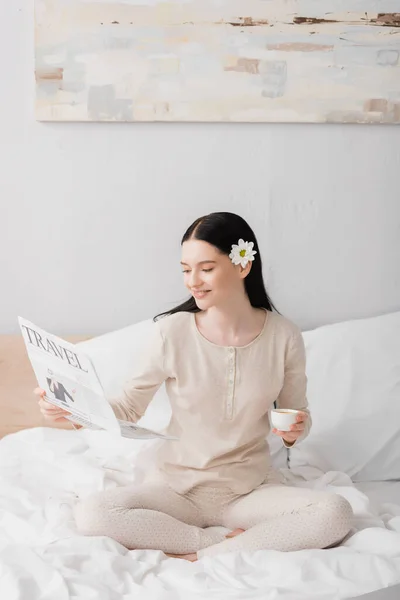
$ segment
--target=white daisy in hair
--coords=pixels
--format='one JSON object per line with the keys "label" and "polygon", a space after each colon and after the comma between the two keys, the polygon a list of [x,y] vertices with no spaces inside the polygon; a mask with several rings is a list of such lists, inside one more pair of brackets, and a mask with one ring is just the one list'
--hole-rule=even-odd
{"label": "white daisy in hair", "polygon": [[230,252],[229,257],[234,265],[241,265],[244,269],[249,261],[254,261],[254,255],[258,252],[253,250],[254,244],[253,242],[246,242],[240,238],[238,244],[233,244],[231,254]]}

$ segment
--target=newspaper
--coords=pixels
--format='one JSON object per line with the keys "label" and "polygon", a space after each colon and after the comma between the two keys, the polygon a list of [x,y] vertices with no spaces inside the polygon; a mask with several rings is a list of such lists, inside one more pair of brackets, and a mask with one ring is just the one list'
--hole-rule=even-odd
{"label": "newspaper", "polygon": [[102,429],[114,434],[129,438],[142,439],[150,439],[155,438],[169,440],[176,440],[177,438],[140,427],[134,423],[117,419],[110,404],[106,399],[102,386],[94,366],[89,357],[73,344],[45,331],[22,317],[18,317],[19,323],[30,360],[38,382],[39,387],[45,390],[45,399],[52,404],[62,408],[70,413],[66,418],[72,422],[90,429]]}

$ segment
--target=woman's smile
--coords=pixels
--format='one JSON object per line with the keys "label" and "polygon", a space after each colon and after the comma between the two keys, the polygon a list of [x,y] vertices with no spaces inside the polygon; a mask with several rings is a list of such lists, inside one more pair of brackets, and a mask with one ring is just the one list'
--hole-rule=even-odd
{"label": "woman's smile", "polygon": [[207,293],[211,291],[212,290],[200,290],[198,291],[192,290],[192,293],[195,298],[200,299],[204,297]]}

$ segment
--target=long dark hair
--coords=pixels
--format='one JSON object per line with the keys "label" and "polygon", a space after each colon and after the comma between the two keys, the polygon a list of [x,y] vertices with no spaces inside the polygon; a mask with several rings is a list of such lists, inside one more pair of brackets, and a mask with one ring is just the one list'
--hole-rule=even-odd
{"label": "long dark hair", "polygon": [[[254,242],[254,249],[257,253],[249,273],[244,280],[246,293],[252,306],[278,312],[268,295],[265,286],[262,273],[262,261],[256,237],[253,231],[243,218],[233,213],[227,212],[214,212],[195,220],[185,233],[181,241],[181,245],[186,241],[193,239],[204,241],[214,246],[223,254],[229,255],[233,244],[237,244],[239,239]],[[192,295],[188,300],[173,309],[156,315],[153,320],[155,321],[161,317],[184,311],[193,313],[200,312],[195,300]]]}

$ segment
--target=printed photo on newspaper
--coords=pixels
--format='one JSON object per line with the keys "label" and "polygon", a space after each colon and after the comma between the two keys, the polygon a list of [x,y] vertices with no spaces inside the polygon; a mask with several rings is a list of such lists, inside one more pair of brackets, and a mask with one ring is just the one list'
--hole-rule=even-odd
{"label": "printed photo on newspaper", "polygon": [[105,397],[101,383],[94,366],[89,357],[73,344],[45,331],[22,317],[18,317],[19,323],[28,354],[39,385],[46,392],[45,399],[49,402],[71,413],[66,418],[75,423],[90,429],[101,429],[120,436],[137,439],[156,439],[176,440],[177,438],[143,428],[131,422],[120,420],[116,418],[111,406]]}

